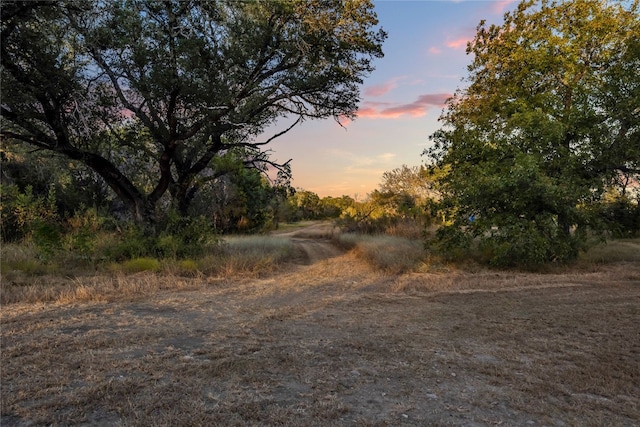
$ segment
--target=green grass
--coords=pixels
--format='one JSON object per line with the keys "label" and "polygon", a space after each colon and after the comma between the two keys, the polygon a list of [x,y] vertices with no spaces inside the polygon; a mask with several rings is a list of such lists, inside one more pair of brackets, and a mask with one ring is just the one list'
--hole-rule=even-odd
{"label": "green grass", "polygon": [[127,261],[119,265],[124,269],[125,272],[133,273],[147,271],[159,271],[161,268],[161,263],[157,260],[152,258],[144,257],[139,258],[135,258]]}

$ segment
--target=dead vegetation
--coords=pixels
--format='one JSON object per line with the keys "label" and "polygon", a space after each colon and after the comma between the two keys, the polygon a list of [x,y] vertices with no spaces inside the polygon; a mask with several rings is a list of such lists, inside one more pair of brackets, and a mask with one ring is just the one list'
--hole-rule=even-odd
{"label": "dead vegetation", "polygon": [[[223,279],[204,275],[182,277],[148,272],[129,275],[59,279],[57,297],[2,305],[1,418],[2,426],[65,425],[373,426],[426,425],[634,426],[640,421],[640,261],[628,252],[610,262],[599,253],[594,259],[584,258],[578,266],[540,273],[509,272],[431,264],[402,275],[371,267],[357,251],[325,253],[268,274]],[[46,275],[33,280],[53,280]]]}

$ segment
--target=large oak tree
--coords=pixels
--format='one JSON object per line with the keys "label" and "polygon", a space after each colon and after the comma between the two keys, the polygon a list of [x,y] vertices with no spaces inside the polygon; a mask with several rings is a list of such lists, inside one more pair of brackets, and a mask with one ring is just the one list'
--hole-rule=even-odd
{"label": "large oak tree", "polygon": [[[373,70],[372,59],[382,56],[381,46],[385,38],[369,0],[242,1],[228,0],[124,0],[104,1],[80,0],[72,1],[3,1],[1,44],[2,83],[1,136],[80,161],[99,174],[125,204],[136,220],[152,226],[158,201],[169,196],[184,212],[203,182],[225,172],[217,161],[228,151],[239,147],[254,155],[246,159],[247,164],[266,166],[269,161],[263,146],[305,119],[354,118],[359,100],[359,84]],[[257,139],[276,119],[286,117],[291,125],[263,140]]]}
{"label": "large oak tree", "polygon": [[505,14],[503,25],[479,25],[476,36],[466,50],[474,58],[469,67],[468,87],[457,91],[440,118],[444,126],[432,136],[435,147],[427,152],[436,164],[448,173],[439,181],[444,197],[441,204],[449,223],[439,231],[439,243],[444,250],[459,254],[478,241],[484,259],[493,264],[534,264],[573,258],[585,240],[586,233],[606,226],[592,214],[605,192],[622,176],[638,177],[640,173],[640,12],[638,1],[621,3],[602,0],[541,1],[525,0],[512,12]]}

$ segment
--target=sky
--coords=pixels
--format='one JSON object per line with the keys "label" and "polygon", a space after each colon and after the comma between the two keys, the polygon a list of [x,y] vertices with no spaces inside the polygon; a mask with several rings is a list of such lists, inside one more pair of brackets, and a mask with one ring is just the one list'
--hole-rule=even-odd
{"label": "sky", "polygon": [[[374,60],[375,71],[365,80],[361,90],[361,101],[357,119],[341,127],[333,119],[306,121],[269,144],[272,160],[282,162],[292,159],[293,187],[314,192],[321,197],[346,195],[362,201],[381,183],[383,173],[405,165],[414,166],[426,163],[422,153],[430,144],[429,136],[439,128],[438,118],[442,111],[444,102],[456,89],[465,85],[466,69],[472,58],[466,54],[466,43],[475,36],[477,26],[483,18],[489,24],[502,24],[504,12],[516,9],[517,0],[374,0],[375,9],[382,28],[389,34],[383,46],[384,58]],[[281,130],[287,126],[283,122]]]}

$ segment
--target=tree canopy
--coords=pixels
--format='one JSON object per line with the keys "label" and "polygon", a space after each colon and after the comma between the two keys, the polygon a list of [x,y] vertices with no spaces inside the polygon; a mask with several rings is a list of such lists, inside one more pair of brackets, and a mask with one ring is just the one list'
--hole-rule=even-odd
{"label": "tree canopy", "polygon": [[[104,2],[82,1],[2,1],[1,59],[2,77],[1,136],[80,161],[96,172],[126,205],[136,220],[151,225],[160,199],[171,199],[183,213],[203,183],[224,174],[225,161],[216,161],[231,149],[244,148],[246,165],[264,169],[271,164],[263,146],[306,119],[355,117],[362,79],[373,70],[372,60],[382,56],[382,44],[385,38],[369,0],[248,1],[218,0],[120,0]],[[256,138],[281,117],[288,117],[292,123],[289,127],[261,141]]]}
{"label": "tree canopy", "polygon": [[569,2],[549,0],[525,0],[512,12],[505,14],[503,24],[488,26],[482,21],[466,52],[474,57],[469,67],[468,86],[458,90],[450,100],[440,119],[444,127],[431,136],[435,144],[426,154],[446,173],[438,182],[444,196],[440,206],[449,221],[439,232],[438,245],[454,254],[478,241],[485,260],[495,264],[535,264],[574,257],[585,240],[587,231],[601,230],[607,226],[594,213],[607,190],[622,182],[621,177],[637,179],[640,174],[640,13],[638,1],[622,3],[599,0],[576,0]]}

